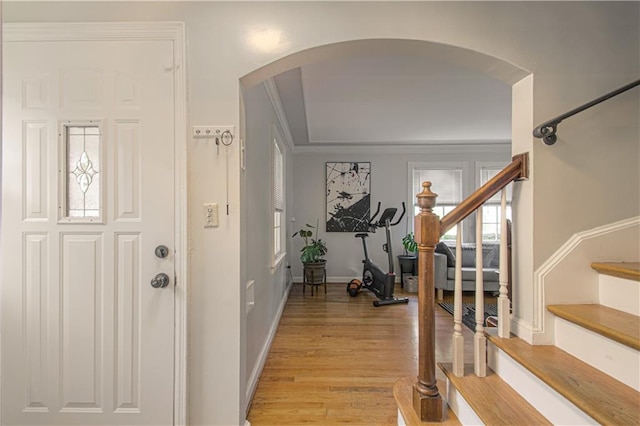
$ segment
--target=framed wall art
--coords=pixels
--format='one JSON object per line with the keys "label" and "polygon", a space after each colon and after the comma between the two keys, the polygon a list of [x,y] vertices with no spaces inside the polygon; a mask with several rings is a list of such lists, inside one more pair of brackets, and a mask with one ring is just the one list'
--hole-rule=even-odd
{"label": "framed wall art", "polygon": [[370,162],[326,162],[326,201],[327,205],[326,232],[367,232],[370,215],[370,189],[371,167]]}

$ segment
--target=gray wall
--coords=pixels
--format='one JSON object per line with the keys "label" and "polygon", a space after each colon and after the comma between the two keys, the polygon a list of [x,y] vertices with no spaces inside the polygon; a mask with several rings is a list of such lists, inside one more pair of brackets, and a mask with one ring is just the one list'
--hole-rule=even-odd
{"label": "gray wall", "polygon": [[[342,282],[361,277],[363,253],[361,240],[354,237],[355,233],[325,232],[326,202],[326,161],[351,162],[371,162],[371,208],[374,213],[379,200],[382,204],[381,211],[386,207],[398,207],[398,216],[401,211],[401,203],[405,202],[407,206],[407,214],[398,225],[392,228],[394,257],[403,253],[401,240],[411,226],[407,227],[407,220],[413,220],[413,200],[409,194],[410,188],[408,166],[408,162],[466,162],[473,174],[476,161],[501,161],[508,163],[511,159],[511,147],[506,144],[482,145],[471,148],[467,146],[450,147],[432,146],[416,147],[403,153],[390,153],[399,150],[368,148],[353,148],[346,152],[337,148],[335,153],[321,154],[317,153],[295,154],[293,168],[293,191],[294,205],[289,219],[295,218],[296,222],[292,224],[292,229],[297,230],[306,223],[315,224],[316,219],[320,220],[320,237],[327,242],[328,249],[327,262],[327,273],[329,281]],[[381,246],[387,241],[384,229],[380,229],[368,239],[369,254],[373,261],[384,270],[388,269],[388,259]],[[302,267],[297,254],[302,245],[301,241],[294,240],[290,260],[294,277],[302,277]],[[396,260],[396,273],[400,274]]]}
{"label": "gray wall", "polygon": [[[288,279],[286,258],[275,269],[271,267],[273,213],[272,208],[272,182],[271,178],[273,151],[274,125],[283,134],[264,86],[261,84],[244,91],[246,160],[246,169],[241,175],[242,208],[241,213],[242,228],[241,257],[241,284],[253,283],[253,306],[249,311],[249,296],[245,295],[243,304],[246,317],[246,327],[242,343],[245,349],[242,353],[244,357],[244,381],[247,385],[248,398],[259,374],[262,360],[268,350],[269,339],[273,334],[279,319],[279,311],[286,300]],[[280,146],[285,157],[285,177],[288,183],[286,190],[287,205],[291,206],[291,169],[292,155],[285,143]],[[286,238],[282,243],[288,246],[290,241]],[[287,206],[283,215],[287,217]],[[291,234],[287,229],[285,235]]]}

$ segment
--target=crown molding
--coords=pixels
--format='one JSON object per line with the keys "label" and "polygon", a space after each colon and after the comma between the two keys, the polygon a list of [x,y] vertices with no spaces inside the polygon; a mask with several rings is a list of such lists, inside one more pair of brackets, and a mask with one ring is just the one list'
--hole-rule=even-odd
{"label": "crown molding", "polygon": [[7,42],[16,41],[37,41],[45,39],[51,41],[75,41],[98,40],[130,40],[135,39],[148,40],[152,39],[178,41],[184,38],[185,26],[183,22],[100,22],[100,24],[85,22],[67,22],[65,23],[4,23],[2,27],[3,35],[3,41]]}
{"label": "crown molding", "polygon": [[288,123],[287,117],[282,104],[277,87],[273,78],[269,78],[263,82],[263,84],[268,96],[277,118],[278,122],[283,133],[283,137],[291,153],[295,151],[293,140]]}
{"label": "crown molding", "polygon": [[305,146],[294,146],[293,154],[361,154],[365,152],[369,154],[444,154],[475,153],[484,154],[488,153],[503,154],[511,155],[511,141],[488,142],[484,141],[473,142],[469,141],[459,142],[444,142],[417,144],[368,144],[346,145],[327,145]]}

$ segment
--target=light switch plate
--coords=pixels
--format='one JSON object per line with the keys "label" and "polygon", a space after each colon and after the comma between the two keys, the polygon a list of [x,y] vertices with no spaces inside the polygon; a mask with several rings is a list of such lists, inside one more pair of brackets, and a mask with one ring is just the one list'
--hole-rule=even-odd
{"label": "light switch plate", "polygon": [[218,204],[216,203],[203,203],[204,221],[204,227],[207,228],[218,227],[219,223]]}

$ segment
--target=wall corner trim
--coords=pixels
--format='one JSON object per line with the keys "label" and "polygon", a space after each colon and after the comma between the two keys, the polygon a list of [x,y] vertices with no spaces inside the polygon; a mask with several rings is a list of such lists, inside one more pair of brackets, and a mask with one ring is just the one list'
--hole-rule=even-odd
{"label": "wall corner trim", "polygon": [[287,119],[275,81],[272,77],[262,82],[266,91],[279,123],[280,127],[284,133],[283,137],[288,147],[290,152],[294,152],[294,143]]}
{"label": "wall corner trim", "polygon": [[[600,237],[614,232],[636,227],[640,227],[640,216],[637,216],[577,233],[571,237],[534,272],[533,291],[534,307],[532,332],[536,335],[535,340],[542,342],[549,342],[553,337],[553,330],[548,318],[553,318],[553,314],[546,312],[546,307],[545,282],[548,275],[557,267],[577,248],[584,242],[594,238]],[[542,335],[549,334],[551,338]]]}

